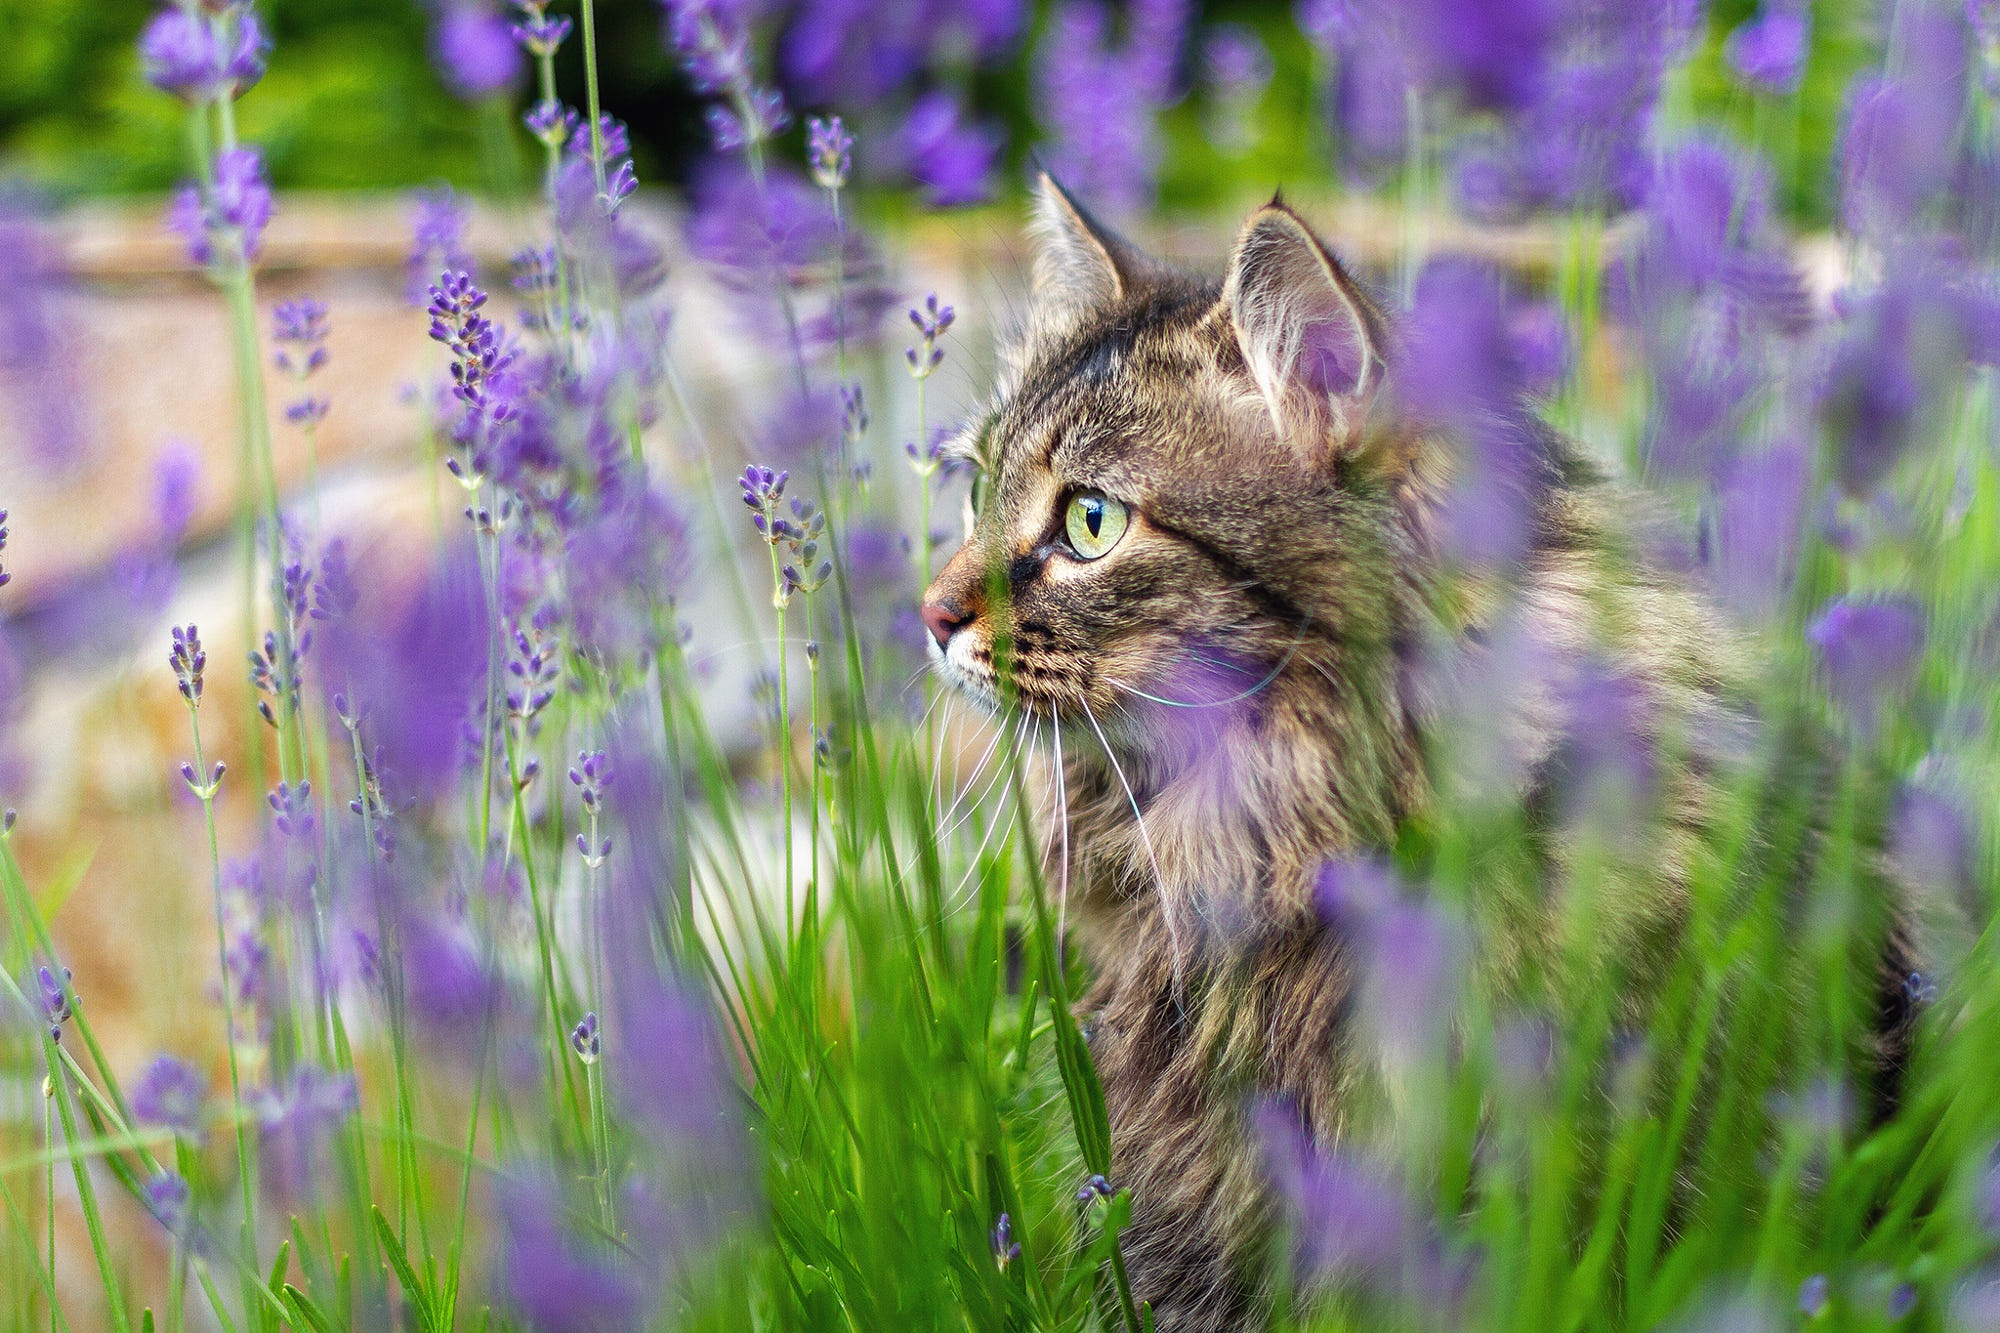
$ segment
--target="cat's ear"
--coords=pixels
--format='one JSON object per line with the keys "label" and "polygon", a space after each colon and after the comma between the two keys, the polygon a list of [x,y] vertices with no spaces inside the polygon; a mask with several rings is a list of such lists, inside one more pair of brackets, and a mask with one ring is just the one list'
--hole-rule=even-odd
{"label": "cat's ear", "polygon": [[1060,330],[1118,303],[1144,280],[1153,263],[1146,255],[1096,219],[1046,171],[1040,175],[1032,232],[1038,245],[1032,274],[1036,325],[1043,330]]}
{"label": "cat's ear", "polygon": [[1382,374],[1380,318],[1371,302],[1295,212],[1275,200],[1249,217],[1235,246],[1222,300],[1239,346],[1281,438],[1295,441],[1334,434],[1345,436],[1359,426]]}

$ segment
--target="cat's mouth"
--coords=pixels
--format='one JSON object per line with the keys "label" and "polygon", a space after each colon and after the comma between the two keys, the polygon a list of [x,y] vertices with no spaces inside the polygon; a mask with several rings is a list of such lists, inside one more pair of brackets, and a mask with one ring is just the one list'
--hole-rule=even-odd
{"label": "cat's mouth", "polygon": [[994,717],[1016,712],[1035,719],[1079,720],[1089,704],[1080,702],[1072,671],[1018,653],[999,666],[991,644],[982,633],[963,631],[952,636],[947,646],[930,641],[927,652],[933,669],[953,689],[974,701]]}

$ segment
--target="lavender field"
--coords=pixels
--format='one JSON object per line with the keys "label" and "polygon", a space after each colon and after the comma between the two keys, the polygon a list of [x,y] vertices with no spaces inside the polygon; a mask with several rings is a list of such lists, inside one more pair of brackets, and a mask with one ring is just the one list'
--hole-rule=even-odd
{"label": "lavender field", "polygon": [[[745,0],[124,0],[81,18],[55,0],[24,0],[0,110],[0,1328],[64,1330],[1154,1329],[1126,1262],[1149,1202],[1120,1177],[1074,918],[1063,746],[1113,748],[1100,726],[1045,725],[1005,690],[988,710],[940,681],[922,598],[987,504],[988,397],[1019,379],[1050,179],[1153,254],[1218,273],[1245,217],[1280,189],[1387,312],[1385,398],[1450,445],[1439,602],[1498,608],[1477,656],[1440,642],[1411,658],[1438,685],[1423,760],[1445,798],[1325,865],[1316,905],[1357,948],[1349,1038],[1387,1070],[1383,1133],[1313,1143],[1247,1088],[1263,1166],[1258,1328],[2000,1330],[2000,683],[2000,4],[1993,0]],[[1556,431],[1645,512],[1618,555],[1712,606],[1734,666],[1729,729],[1663,737],[1601,660],[1519,628],[1543,478],[1521,442]],[[1481,927],[1495,883],[1521,876],[1567,957],[1584,958],[1617,896],[1669,876],[1691,906],[1641,1008],[1609,972],[1579,990],[1524,968],[1496,1002]],[[1496,698],[1551,681],[1548,727],[1567,785],[1548,801],[1523,796],[1524,746]],[[1894,894],[1913,942],[1884,999],[1858,987]],[[1709,803],[1691,851],[1663,794],[1697,753]],[[1901,1042],[1893,1087],[1875,1057],[1886,1004]]]}

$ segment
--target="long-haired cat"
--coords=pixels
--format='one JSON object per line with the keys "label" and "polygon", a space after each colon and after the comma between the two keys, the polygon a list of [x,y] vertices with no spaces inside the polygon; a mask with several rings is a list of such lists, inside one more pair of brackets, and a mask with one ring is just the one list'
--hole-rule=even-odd
{"label": "long-haired cat", "polygon": [[[1504,599],[1447,573],[1441,522],[1455,454],[1395,408],[1396,344],[1387,318],[1296,213],[1276,201],[1248,218],[1220,281],[1187,275],[1137,251],[1043,179],[1031,324],[986,414],[962,438],[984,496],[966,540],[924,598],[934,663],[957,691],[1055,723],[1063,783],[1051,845],[1095,980],[1082,1006],[1113,1129],[1114,1184],[1132,1190],[1133,1224],[1124,1241],[1133,1284],[1163,1333],[1241,1328],[1256,1321],[1270,1202],[1247,1107],[1260,1100],[1290,1107],[1311,1140],[1341,1142],[1380,1073],[1353,1031],[1362,941],[1314,909],[1314,883],[1329,859],[1383,852],[1449,789],[1430,761],[1440,712],[1422,664],[1452,652],[1476,662],[1491,636],[1509,632],[1561,650],[1569,677],[1528,678],[1490,710],[1516,750],[1521,798],[1560,765],[1556,702],[1583,661],[1598,661],[1628,694],[1640,731],[1683,746],[1661,784],[1657,866],[1601,907],[1585,948],[1563,947],[1556,907],[1522,884],[1498,885],[1470,905],[1472,972],[1497,997],[1531,973],[1559,1000],[1566,988],[1618,985],[1639,1024],[1688,912],[1675,869],[1703,836],[1707,742],[1732,730],[1732,636],[1685,582],[1652,569],[1619,534],[1623,501],[1537,426],[1527,543]],[[1545,859],[1560,868],[1567,851],[1556,838]]]}

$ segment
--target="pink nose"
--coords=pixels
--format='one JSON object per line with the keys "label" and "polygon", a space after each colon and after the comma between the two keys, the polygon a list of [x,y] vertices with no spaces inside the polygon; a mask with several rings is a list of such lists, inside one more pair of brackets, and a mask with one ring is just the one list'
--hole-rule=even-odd
{"label": "pink nose", "polygon": [[976,618],[973,614],[960,609],[957,603],[952,601],[935,602],[926,601],[921,608],[921,619],[940,648],[947,646],[950,639],[956,631],[971,623]]}

